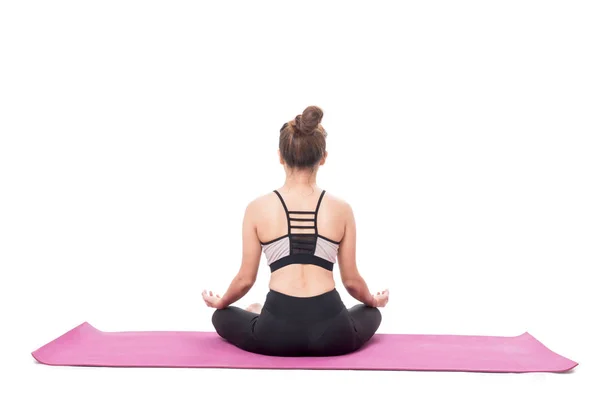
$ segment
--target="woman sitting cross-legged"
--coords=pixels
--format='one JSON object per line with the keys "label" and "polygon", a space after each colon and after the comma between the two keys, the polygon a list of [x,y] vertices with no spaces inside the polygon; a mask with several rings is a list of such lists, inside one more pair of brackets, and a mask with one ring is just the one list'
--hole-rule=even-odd
{"label": "woman sitting cross-legged", "polygon": [[[354,216],[349,204],[319,188],[316,184],[317,169],[326,161],[326,132],[320,123],[324,114],[319,107],[310,106],[294,119],[284,124],[280,131],[279,142],[279,157],[286,173],[286,180],[282,187],[254,200],[247,206],[243,223],[243,258],[241,268],[223,296],[204,291],[203,297],[206,304],[217,309],[213,314],[212,321],[217,333],[235,346],[251,352],[276,356],[329,356],[347,354],[360,348],[374,335],[381,322],[381,314],[377,307],[385,307],[390,293],[386,290],[372,295],[358,270],[355,257],[356,231]],[[264,305],[254,304],[244,310],[230,305],[243,297],[254,284],[262,251],[265,255],[271,270],[269,289]],[[342,281],[349,294],[362,303],[349,309],[345,307],[335,286],[332,269],[337,260]]]}

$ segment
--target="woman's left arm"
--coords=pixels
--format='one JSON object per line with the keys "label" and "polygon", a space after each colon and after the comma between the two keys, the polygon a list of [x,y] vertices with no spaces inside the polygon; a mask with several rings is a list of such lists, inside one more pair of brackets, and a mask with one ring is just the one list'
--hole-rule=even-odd
{"label": "woman's left arm", "polygon": [[256,226],[256,205],[254,200],[246,208],[243,221],[242,232],[243,249],[241,267],[222,298],[218,308],[224,308],[239,300],[251,289],[255,282],[257,275],[261,254],[261,246],[258,238]]}

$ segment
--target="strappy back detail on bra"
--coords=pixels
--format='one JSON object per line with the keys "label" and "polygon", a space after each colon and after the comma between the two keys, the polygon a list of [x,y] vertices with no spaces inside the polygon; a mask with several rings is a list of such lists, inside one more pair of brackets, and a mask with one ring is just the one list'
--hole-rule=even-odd
{"label": "strappy back detail on bra", "polygon": [[340,242],[332,240],[318,233],[317,220],[318,212],[326,190],[321,192],[315,211],[294,211],[288,209],[280,193],[274,190],[281,202],[286,214],[288,229],[287,234],[267,242],[260,242],[272,272],[289,264],[311,264],[319,266],[331,271],[336,260]]}

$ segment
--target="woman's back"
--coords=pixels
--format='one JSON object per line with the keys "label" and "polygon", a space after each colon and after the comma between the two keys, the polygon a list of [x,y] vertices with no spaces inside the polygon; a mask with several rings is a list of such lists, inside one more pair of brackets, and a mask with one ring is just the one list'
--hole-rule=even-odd
{"label": "woman's back", "polygon": [[[212,320],[218,334],[240,348],[257,353],[280,356],[320,356],[345,354],[361,347],[373,336],[381,321],[381,315],[377,307],[387,304],[387,292],[372,295],[357,269],[355,256],[356,228],[352,210],[348,204],[317,187],[316,174],[319,167],[324,164],[327,156],[325,145],[326,132],[320,123],[323,115],[322,110],[315,106],[310,106],[294,119],[285,123],[280,130],[279,143],[279,157],[286,173],[285,183],[282,187],[252,201],[247,207],[243,222],[242,261],[240,268],[223,297],[204,290],[203,297],[207,305],[217,308]],[[255,283],[261,258],[263,252],[271,271],[270,288],[263,305],[254,304],[245,309],[230,305],[245,295]],[[339,268],[342,283],[350,295],[362,303],[347,309],[335,287],[333,275],[336,263]]]}
{"label": "woman's back", "polygon": [[[338,246],[343,239],[345,224],[344,202],[316,187],[291,190],[283,187],[257,199],[255,209],[257,234],[269,263],[285,254],[295,251],[316,254],[335,262]],[[321,294],[333,289],[335,285],[332,271],[314,263],[297,263],[292,259],[284,266],[273,270],[269,286],[273,290],[296,297],[309,297]],[[316,249],[310,244],[314,242],[318,245]]]}

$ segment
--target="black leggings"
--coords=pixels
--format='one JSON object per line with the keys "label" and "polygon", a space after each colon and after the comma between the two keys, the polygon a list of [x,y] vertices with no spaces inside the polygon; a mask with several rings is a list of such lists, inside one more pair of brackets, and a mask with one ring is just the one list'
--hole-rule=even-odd
{"label": "black leggings", "polygon": [[212,318],[213,325],[220,336],[241,349],[255,353],[277,356],[330,356],[346,354],[355,351],[365,344],[375,333],[381,322],[381,314],[379,309],[360,304],[347,310],[336,289],[314,297],[295,297],[271,290],[267,295],[266,301],[260,314],[252,313],[237,307],[232,306],[215,311]]}

